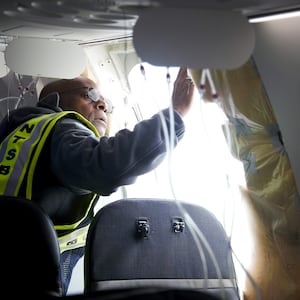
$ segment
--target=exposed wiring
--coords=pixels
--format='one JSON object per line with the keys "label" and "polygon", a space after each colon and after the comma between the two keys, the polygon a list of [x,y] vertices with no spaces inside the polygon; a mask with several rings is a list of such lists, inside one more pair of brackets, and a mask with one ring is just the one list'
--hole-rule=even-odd
{"label": "exposed wiring", "polygon": [[[211,74],[210,70],[206,69],[202,69],[199,85],[199,89],[201,93],[200,96],[200,107],[201,119],[206,136],[211,145],[212,145],[211,137],[208,131],[203,112],[204,110],[205,101],[203,99],[204,94],[206,91],[206,79],[208,82],[208,86],[210,89],[213,97],[213,101],[218,107],[217,112],[219,112],[221,116],[217,119],[224,119],[224,115],[220,107],[219,96]],[[228,165],[226,173],[226,182],[228,190],[230,190],[232,195],[232,199],[235,199],[230,181],[230,166]],[[229,237],[231,239],[233,227],[234,211],[233,209],[233,218],[231,218],[231,223]],[[224,205],[223,216],[223,225],[226,229],[225,207]],[[225,161],[230,163],[232,161],[232,157],[230,155],[228,151],[228,159]],[[229,138],[228,126],[225,126],[226,134]],[[231,149],[231,138],[229,142],[227,140],[228,148]],[[228,232],[228,228],[226,231]]]}
{"label": "exposed wiring", "polygon": [[169,108],[170,128],[170,136],[168,140],[168,135],[165,135],[165,141],[170,144],[169,145],[167,154],[168,158],[169,174],[170,186],[174,196],[175,194],[173,190],[172,175],[172,155],[174,147],[175,131],[174,111],[172,97],[171,78],[169,70],[169,68],[167,68],[166,81],[168,89],[169,99],[170,99],[169,104]]}
{"label": "exposed wiring", "polygon": [[[181,201],[177,197],[173,182],[173,171],[172,169],[173,165],[172,161],[175,133],[175,129],[172,98],[172,86],[171,88],[172,79],[170,75],[169,68],[167,68],[166,81],[170,100],[169,107],[169,114],[170,120],[169,129],[168,129],[164,115],[160,109],[159,111],[159,115],[161,119],[163,133],[165,138],[165,144],[168,166],[168,172],[169,186],[171,190],[172,196],[184,218],[189,226],[192,235],[199,252],[199,257],[203,266],[204,278],[208,280],[208,268],[204,249],[206,249],[216,271],[217,276],[220,280],[220,287],[224,287],[221,270],[213,250],[210,246],[201,229],[194,222],[189,214],[185,209]],[[205,80],[207,80],[213,94],[215,103],[219,105],[219,97],[210,72],[211,71],[207,70],[202,73],[200,86],[199,91],[205,93]],[[153,101],[157,104],[156,97],[157,93],[152,94],[154,89],[150,89],[146,71],[144,65],[140,62],[140,72],[147,86],[144,91],[144,93],[148,93]],[[234,217],[231,219],[231,233],[229,236],[229,246],[231,241],[233,222]],[[226,180],[229,189],[231,186],[230,177],[227,173]],[[205,128],[207,124],[204,120],[204,115],[201,119]],[[223,298],[225,297],[225,291],[224,289]],[[200,101],[202,106],[204,101]],[[203,110],[201,110],[201,114],[203,114]],[[207,134],[209,138],[211,137]]]}
{"label": "exposed wiring", "polygon": [[[190,226],[191,233],[195,241],[195,243],[198,249],[202,265],[203,265],[204,278],[208,281],[208,274],[207,263],[202,245],[204,245],[208,252],[211,258],[216,269],[216,271],[220,280],[222,279],[221,272],[217,261],[212,249],[201,231],[193,221],[178,199],[175,192],[173,183],[172,172],[172,152],[174,145],[174,140],[175,128],[173,107],[172,103],[171,86],[171,78],[168,67],[167,70],[166,80],[168,88],[170,101],[169,106],[170,125],[169,132],[167,127],[165,118],[161,111],[158,112],[161,118],[162,126],[164,134],[165,140],[166,153],[168,158],[168,175],[170,186],[171,191],[174,199],[178,207],[181,212],[185,217],[186,221]],[[142,67],[141,72],[146,80],[146,73],[144,67]],[[170,130],[170,136],[168,135]]]}
{"label": "exposed wiring", "polygon": [[205,69],[206,74],[211,90],[213,98],[215,103],[218,103],[219,100],[218,95],[214,82],[212,78],[211,73],[209,69]]}
{"label": "exposed wiring", "polygon": [[[200,91],[202,96],[205,92],[205,81],[207,77],[208,83],[215,103],[218,105],[220,112],[223,111],[221,104],[219,100],[219,96],[216,88],[210,71],[205,68],[202,72],[200,81],[199,86],[199,93]],[[259,289],[255,281],[249,273],[244,265],[240,260],[235,252],[231,246],[231,249],[234,256],[249,280],[255,291],[256,297],[257,300],[261,300],[261,294]],[[232,140],[231,138],[230,129],[226,121],[224,125],[226,140],[228,145],[228,149],[231,150],[233,146]],[[230,110],[231,116],[235,116],[237,112],[232,97],[228,97],[228,102]],[[229,177],[230,172],[227,172],[227,178],[228,188],[232,193],[232,199],[236,199],[235,195],[234,197],[232,186],[230,182],[230,175]],[[233,209],[231,228],[229,235],[229,241],[231,245],[232,233],[234,225],[234,218],[235,214]],[[228,156],[229,156],[227,161],[233,161],[228,151]],[[230,166],[228,166],[228,170],[230,170]],[[225,227],[225,220],[224,225]]]}
{"label": "exposed wiring", "polygon": [[21,96],[8,96],[0,99],[0,103],[5,101],[9,101],[14,100],[19,101],[20,97]]}
{"label": "exposed wiring", "polygon": [[172,102],[171,83],[171,79],[169,69],[167,69],[166,79],[168,87],[170,103],[169,104],[170,128],[170,138],[168,138],[168,131],[164,132],[167,152],[168,158],[168,174],[170,186],[175,202],[179,210],[183,215],[186,222],[189,225],[190,231],[197,247],[203,268],[204,278],[206,280],[208,280],[208,270],[207,263],[204,250],[202,246],[206,249],[212,261],[216,271],[218,277],[220,281],[220,286],[223,286],[222,293],[222,298],[225,299],[224,286],[222,280],[222,276],[220,268],[214,253],[207,240],[202,232],[198,226],[197,226],[176,195],[173,182],[172,161],[172,156],[174,145],[175,130],[174,113]]}
{"label": "exposed wiring", "polygon": [[[27,85],[23,85],[22,82],[20,74],[14,73],[14,75],[17,81],[18,86],[19,94],[18,96],[14,96],[10,95],[11,93],[11,84],[14,80],[9,80],[7,92],[7,96],[0,99],[0,103],[5,102],[6,104],[6,113],[8,120],[10,116],[10,110],[13,109],[17,109],[20,105],[25,99],[25,95],[29,94],[30,96],[34,96],[36,92],[36,80],[32,79]],[[14,104],[14,106],[10,105],[13,100]]]}
{"label": "exposed wiring", "polygon": [[208,84],[210,85],[212,95],[215,102],[218,102],[218,93],[211,75],[211,73],[209,69],[203,69],[201,73],[200,81],[198,85],[198,91],[202,97],[205,92],[206,80],[208,80]]}

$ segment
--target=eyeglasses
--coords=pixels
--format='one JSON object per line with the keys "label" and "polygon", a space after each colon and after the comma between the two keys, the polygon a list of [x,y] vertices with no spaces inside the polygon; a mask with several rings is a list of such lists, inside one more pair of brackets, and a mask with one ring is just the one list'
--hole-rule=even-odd
{"label": "eyeglasses", "polygon": [[67,93],[80,89],[87,89],[87,93],[85,96],[93,102],[95,102],[102,101],[106,103],[107,109],[107,113],[112,113],[113,111],[113,106],[110,100],[106,98],[104,98],[98,90],[92,87],[78,87],[66,91],[60,92],[62,93],[60,94]]}

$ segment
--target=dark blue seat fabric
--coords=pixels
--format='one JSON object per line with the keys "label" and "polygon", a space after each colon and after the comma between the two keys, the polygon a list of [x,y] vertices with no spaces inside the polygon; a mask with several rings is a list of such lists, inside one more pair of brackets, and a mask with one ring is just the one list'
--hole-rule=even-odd
{"label": "dark blue seat fabric", "polygon": [[2,293],[16,295],[42,296],[46,295],[61,296],[60,257],[59,246],[58,241],[54,227],[49,217],[35,204],[29,200],[21,198],[0,195],[0,217],[1,239],[0,255],[1,289]]}
{"label": "dark blue seat fabric", "polygon": [[230,243],[223,227],[214,215],[202,206],[181,202],[181,206],[173,200],[165,199],[131,198],[118,200],[103,207],[97,212],[88,232],[84,264],[85,292],[87,293],[109,289],[158,287],[163,288],[179,288],[202,291],[213,296],[231,300],[239,300],[239,296]]}

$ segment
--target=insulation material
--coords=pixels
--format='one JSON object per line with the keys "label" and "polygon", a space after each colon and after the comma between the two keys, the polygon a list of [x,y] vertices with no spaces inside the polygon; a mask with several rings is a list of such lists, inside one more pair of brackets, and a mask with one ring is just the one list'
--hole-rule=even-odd
{"label": "insulation material", "polygon": [[[216,89],[220,106],[228,118],[228,126],[224,133],[233,156],[243,162],[247,186],[242,192],[242,199],[245,201],[254,238],[254,249],[251,265],[248,271],[253,278],[260,295],[256,291],[251,280],[247,280],[244,295],[247,300],[261,299],[265,300],[300,299],[300,216],[298,192],[290,163],[270,101],[266,93],[252,57],[247,63],[235,70],[211,70],[210,73]],[[206,80],[204,99],[211,101],[215,99],[212,94],[211,86]],[[202,71],[196,70],[189,70],[192,77],[198,86]]]}

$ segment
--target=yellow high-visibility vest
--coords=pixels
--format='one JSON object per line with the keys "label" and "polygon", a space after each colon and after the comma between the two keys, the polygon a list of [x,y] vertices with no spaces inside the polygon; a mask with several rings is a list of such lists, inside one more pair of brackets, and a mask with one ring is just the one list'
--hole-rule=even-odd
{"label": "yellow high-visibility vest", "polygon": [[[23,183],[26,183],[26,190],[25,197],[31,201],[32,191],[33,177],[35,169],[39,156],[48,137],[57,122],[66,116],[77,119],[94,132],[97,137],[100,137],[94,125],[87,120],[77,112],[65,111],[57,113],[47,114],[28,120],[14,130],[0,145],[0,194],[11,196],[19,196],[20,189]],[[95,194],[85,215],[82,219],[73,224],[65,225],[54,225],[56,230],[75,230],[65,236],[59,237],[59,241],[61,252],[66,250],[80,247],[85,245],[86,236],[89,225],[78,229],[75,229],[87,215],[97,195]]]}

